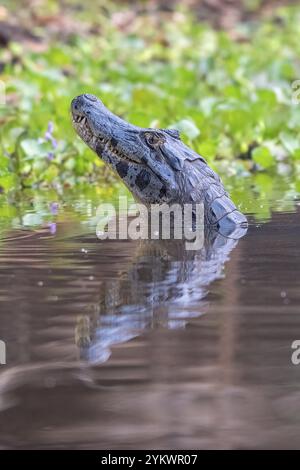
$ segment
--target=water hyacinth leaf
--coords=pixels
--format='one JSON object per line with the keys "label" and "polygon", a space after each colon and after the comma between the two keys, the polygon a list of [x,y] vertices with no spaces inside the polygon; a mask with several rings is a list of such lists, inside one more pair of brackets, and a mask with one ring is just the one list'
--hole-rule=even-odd
{"label": "water hyacinth leaf", "polygon": [[26,156],[31,157],[32,157],[36,156],[40,154],[40,147],[37,141],[38,140],[30,139],[26,139],[21,142],[21,147],[26,155]]}
{"label": "water hyacinth leaf", "polygon": [[298,148],[294,151],[293,156],[293,158],[296,160],[300,160],[300,148]]}
{"label": "water hyacinth leaf", "polygon": [[267,147],[256,147],[252,152],[252,158],[254,162],[264,169],[269,168],[274,165],[274,159],[272,155]]}
{"label": "water hyacinth leaf", "polygon": [[65,163],[65,168],[69,170],[73,170],[76,164],[76,162],[74,158],[69,158]]}
{"label": "water hyacinth leaf", "polygon": [[189,119],[184,119],[170,126],[176,129],[180,132],[182,133],[191,140],[193,140],[200,135],[200,131],[199,129],[196,125],[193,120]]}
{"label": "water hyacinth leaf", "polygon": [[300,140],[297,134],[286,132],[281,132],[280,135],[280,139],[283,145],[289,153],[293,155],[295,151],[300,149]]}
{"label": "water hyacinth leaf", "polygon": [[34,159],[33,163],[32,161],[32,166],[33,170],[39,173],[39,172],[43,171],[46,167],[46,161],[43,159]]}
{"label": "water hyacinth leaf", "polygon": [[12,187],[16,187],[17,179],[16,181],[16,176],[12,174],[8,174],[6,175],[0,176],[0,187],[3,188],[4,192],[8,190]]}
{"label": "water hyacinth leaf", "polygon": [[8,157],[1,155],[0,158],[0,175],[5,172],[8,171],[9,160]]}
{"label": "water hyacinth leaf", "polygon": [[52,146],[50,142],[39,141],[35,139],[25,139],[21,141],[20,146],[23,151],[25,155],[28,159],[37,158],[41,158],[43,159],[50,156],[48,155],[53,151]]}
{"label": "water hyacinth leaf", "polygon": [[48,181],[51,181],[56,178],[59,172],[59,170],[57,166],[53,164],[51,164],[43,174],[43,178]]}
{"label": "water hyacinth leaf", "polygon": [[[2,50],[3,74],[8,100],[0,109],[1,133],[0,175],[16,173],[18,165],[9,165],[18,156],[20,170],[25,181],[35,186],[63,185],[63,177],[71,185],[85,181],[106,184],[107,191],[111,184],[111,174],[102,171],[103,162],[77,138],[72,127],[69,112],[70,100],[82,92],[97,94],[112,111],[139,126],[165,128],[176,127],[191,147],[208,159],[211,165],[217,164],[223,171],[246,179],[252,169],[254,160],[262,168],[278,172],[284,167],[275,163],[287,163],[295,168],[299,161],[300,103],[292,104],[292,93],[298,91],[290,86],[299,74],[299,46],[296,40],[299,23],[300,7],[292,9],[284,6],[284,21],[279,25],[271,19],[258,16],[254,36],[252,26],[246,22],[236,30],[243,35],[241,42],[226,32],[217,30],[193,17],[193,10],[170,13],[172,20],[160,23],[159,32],[152,14],[135,13],[130,20],[130,24],[123,27],[106,20],[98,11],[97,18],[85,7],[82,11],[72,10],[67,20],[101,25],[101,35],[92,34],[88,31],[83,34],[75,28],[67,41],[63,38],[47,41],[48,25],[39,29],[39,34],[45,35],[44,50],[32,50],[25,45],[13,42]],[[40,176],[52,163],[59,168],[58,173],[47,181]],[[127,9],[126,2],[120,7],[106,1],[107,14],[114,14],[117,7],[126,16]],[[58,16],[63,17],[60,2],[56,2],[55,7]],[[251,152],[253,143],[259,150]],[[38,159],[44,163],[33,165]],[[6,60],[7,53],[13,60]]]}

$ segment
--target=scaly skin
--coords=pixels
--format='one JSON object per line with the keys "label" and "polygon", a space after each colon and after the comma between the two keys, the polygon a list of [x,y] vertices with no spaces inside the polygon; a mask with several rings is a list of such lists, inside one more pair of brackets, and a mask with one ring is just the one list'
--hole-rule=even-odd
{"label": "scaly skin", "polygon": [[233,232],[236,226],[247,227],[247,220],[243,214],[239,212],[229,197],[219,177],[207,164],[204,158],[185,145],[180,139],[178,131],[169,129],[161,129],[141,128],[128,123],[109,111],[99,99],[93,95],[83,94],[72,100],[71,108],[74,128],[87,145],[94,151],[116,172],[132,193],[136,199],[146,205],[165,203],[169,204],[204,203],[206,224],[221,228],[227,233]]}

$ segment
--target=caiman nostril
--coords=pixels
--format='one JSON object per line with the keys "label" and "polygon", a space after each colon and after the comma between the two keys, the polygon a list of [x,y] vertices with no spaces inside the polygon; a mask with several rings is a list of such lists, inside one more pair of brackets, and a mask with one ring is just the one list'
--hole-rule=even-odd
{"label": "caiman nostril", "polygon": [[93,102],[97,101],[97,97],[91,94],[84,94],[84,96],[83,94],[84,98],[88,99],[88,100]]}
{"label": "caiman nostril", "polygon": [[80,109],[81,100],[81,96],[78,96],[74,98],[71,103],[71,110],[75,111],[79,111]]}

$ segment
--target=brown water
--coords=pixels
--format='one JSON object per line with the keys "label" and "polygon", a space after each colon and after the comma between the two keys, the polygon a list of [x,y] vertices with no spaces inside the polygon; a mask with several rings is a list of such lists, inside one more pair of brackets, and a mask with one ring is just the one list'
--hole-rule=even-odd
{"label": "brown water", "polygon": [[55,207],[40,199],[32,205],[20,206],[3,226],[0,248],[0,339],[6,341],[7,365],[0,365],[0,448],[185,449],[236,448],[300,448],[300,368],[291,363],[291,343],[300,337],[300,208],[294,200],[289,211],[273,213],[272,218],[258,224],[250,214],[250,225],[247,235],[238,241],[209,236],[202,251],[187,253],[181,242],[98,241],[89,222],[94,212],[93,202],[83,197],[72,197],[68,204]]}

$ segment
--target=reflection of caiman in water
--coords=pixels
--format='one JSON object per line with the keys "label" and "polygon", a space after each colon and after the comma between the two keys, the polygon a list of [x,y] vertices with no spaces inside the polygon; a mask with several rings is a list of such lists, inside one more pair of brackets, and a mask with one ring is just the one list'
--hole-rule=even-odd
{"label": "reflection of caiman in water", "polygon": [[80,351],[80,357],[91,362],[103,362],[109,357],[111,345],[125,342],[141,334],[143,330],[162,327],[171,329],[184,327],[188,319],[201,315],[206,311],[207,305],[205,299],[209,284],[222,277],[223,267],[231,252],[245,232],[242,228],[234,234],[234,238],[225,237],[216,231],[206,229],[203,247],[199,251],[186,250],[184,240],[165,240],[145,241],[141,242],[131,266],[117,278],[109,279],[102,283],[98,302],[94,307],[95,311],[91,314],[82,316],[78,319],[75,336],[77,345]]}

